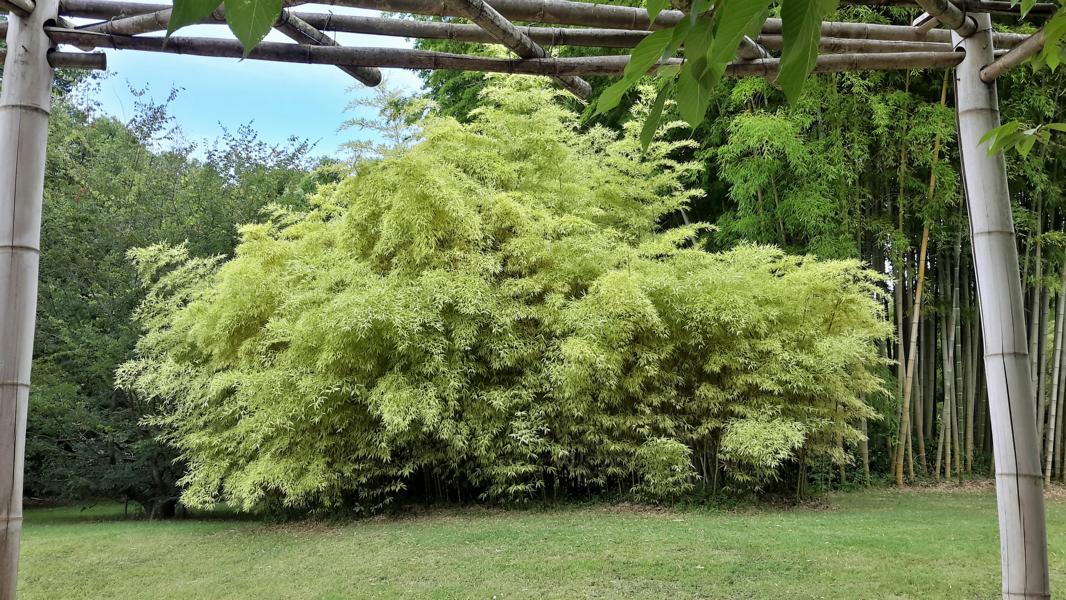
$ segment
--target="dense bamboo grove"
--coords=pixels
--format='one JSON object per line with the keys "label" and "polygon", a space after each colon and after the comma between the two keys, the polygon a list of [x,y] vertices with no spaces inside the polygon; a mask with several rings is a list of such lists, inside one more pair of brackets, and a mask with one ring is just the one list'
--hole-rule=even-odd
{"label": "dense bamboo grove", "polygon": [[[896,363],[886,377],[895,395],[879,408],[883,419],[868,424],[869,445],[848,450],[854,461],[837,475],[840,482],[867,474],[937,479],[988,475],[992,469],[987,397],[983,384],[982,345],[971,251],[959,173],[951,85],[942,72],[900,74],[854,73],[818,77],[798,103],[786,104],[779,90],[760,80],[720,84],[706,121],[691,134],[701,147],[693,155],[707,165],[698,183],[707,193],[684,218],[715,223],[712,244],[722,249],[747,240],[775,244],[790,251],[828,257],[858,257],[888,278],[885,304],[895,333],[878,344],[883,355]],[[1024,156],[1012,151],[1008,157],[1024,284],[1040,446],[1048,477],[1062,478],[1062,397],[1065,386],[1059,312],[1063,286],[1063,210],[1061,174],[1066,152],[1055,143],[1037,147]],[[1031,125],[1065,120],[1061,76],[1018,69],[1000,80],[1004,119]],[[461,117],[475,105],[480,74],[435,72],[425,76],[432,95],[446,111]],[[843,9],[835,19],[874,23],[908,23],[916,15],[906,10]],[[456,42],[420,41],[425,49],[472,50]],[[631,117],[624,108],[600,118],[600,122],[623,122]]]}
{"label": "dense bamboo grove", "polygon": [[884,392],[874,340],[888,335],[877,277],[853,260],[816,260],[746,243],[719,254],[701,249],[702,225],[659,229],[663,217],[685,210],[693,194],[681,182],[696,166],[670,157],[689,142],[655,142],[642,159],[636,121],[619,136],[601,127],[579,132],[576,115],[558,105],[555,93],[536,80],[510,80],[487,89],[477,116],[466,126],[444,117],[427,120],[422,141],[406,151],[360,167],[356,175],[319,193],[309,214],[279,211],[265,224],[245,227],[233,261],[190,259],[183,248],[152,247],[133,254],[151,290],[138,314],[148,331],[119,375],[124,388],[160,402],[156,421],[187,463],[185,502],[199,506],[226,500],[249,510],[272,502],[302,508],[349,506],[366,511],[403,493],[425,498],[519,501],[548,496],[620,493],[656,500],[676,497],[696,487],[758,489],[775,484],[797,463],[846,464],[845,449],[861,442],[861,421],[878,417],[863,398]]}

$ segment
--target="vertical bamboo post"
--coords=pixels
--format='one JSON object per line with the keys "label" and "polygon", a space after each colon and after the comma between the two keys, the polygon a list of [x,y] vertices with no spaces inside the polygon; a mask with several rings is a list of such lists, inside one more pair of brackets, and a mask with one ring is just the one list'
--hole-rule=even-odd
{"label": "vertical bamboo post", "polygon": [[989,154],[980,137],[1000,124],[997,85],[982,82],[979,70],[994,61],[990,16],[986,13],[972,14],[978,26],[975,33],[965,38],[953,32],[953,46],[965,51],[965,58],[956,68],[956,103],[960,152],[970,219],[973,252],[983,331],[985,368],[992,428],[1001,549],[1003,598],[1050,598],[1044,500],[1027,347],[1027,341],[1018,258],[1003,153]]}
{"label": "vertical bamboo post", "polygon": [[7,49],[2,90],[0,94],[0,600],[15,600],[22,515],[23,464],[37,293],[40,231],[47,137],[53,74],[46,57],[51,44],[44,32],[45,22],[56,19],[58,0],[38,0],[35,10],[26,17],[9,14]]}

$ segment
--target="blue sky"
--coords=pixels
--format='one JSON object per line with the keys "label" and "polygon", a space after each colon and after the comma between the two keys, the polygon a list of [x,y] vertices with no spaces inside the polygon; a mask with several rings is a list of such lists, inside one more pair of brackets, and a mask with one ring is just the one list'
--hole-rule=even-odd
{"label": "blue sky", "polygon": [[[147,89],[148,96],[163,101],[173,86],[181,90],[170,108],[186,138],[195,141],[217,138],[224,126],[232,131],[249,121],[265,141],[280,144],[293,135],[317,142],[314,154],[334,157],[340,144],[360,135],[353,131],[337,132],[339,125],[346,119],[345,108],[354,97],[370,94],[368,89],[334,67],[127,51],[108,50],[108,74],[95,94],[105,112],[123,119],[131,117],[136,99],[129,89]],[[334,35],[340,43],[353,46],[410,47],[413,42],[402,38],[349,34]],[[386,80],[391,86],[410,91],[418,90],[421,82],[413,71],[383,70]],[[177,35],[209,37],[233,37],[226,27],[201,25],[184,28]],[[374,15],[374,11],[336,7],[320,7],[308,5],[298,10],[347,14]],[[287,42],[291,40],[273,31],[266,40]]]}

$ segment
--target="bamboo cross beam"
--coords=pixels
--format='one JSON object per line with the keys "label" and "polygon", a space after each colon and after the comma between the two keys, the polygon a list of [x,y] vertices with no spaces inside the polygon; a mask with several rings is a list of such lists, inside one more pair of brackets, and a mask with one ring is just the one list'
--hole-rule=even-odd
{"label": "bamboo cross beam", "polygon": [[1024,62],[1031,57],[1041,51],[1045,44],[1044,30],[1042,29],[1032,35],[1020,44],[981,70],[979,75],[981,80],[986,83],[992,83],[1008,70]]}
{"label": "bamboo cross beam", "polygon": [[974,34],[977,30],[976,21],[957,6],[948,0],[916,0],[919,5],[932,17],[945,26],[953,30],[964,38]]}
{"label": "bamboo cross beam", "polygon": [[[608,30],[615,39],[624,39],[619,30],[642,32],[641,37],[650,29],[646,10],[632,7],[601,5],[563,0],[494,0],[492,7],[510,20],[588,27]],[[454,39],[461,41],[485,41],[481,39],[450,38],[452,34],[459,36],[470,35],[462,30],[436,29],[431,26],[459,24],[411,22],[411,34],[401,33],[398,25],[383,22],[397,19],[372,20],[366,17],[299,12],[298,16],[310,24],[323,30],[421,38]],[[834,22],[822,23],[822,37],[893,41],[950,43],[950,31],[935,29],[924,34],[912,26]],[[63,0],[61,14],[73,17],[103,19],[125,17],[169,9],[167,4],[147,4],[118,0]],[[322,0],[326,4],[435,16],[461,16],[458,12],[449,8],[443,0]],[[1011,48],[1028,38],[1026,34],[995,32],[993,36],[997,48]],[[654,28],[675,24],[681,17],[681,12],[666,10],[659,15]],[[766,19],[762,34],[780,35],[782,31],[780,19]],[[567,45],[587,45],[573,42],[591,34],[588,30],[556,30],[570,32]],[[550,28],[522,28],[540,30],[538,34],[547,35]],[[605,47],[627,47],[604,43]]]}
{"label": "bamboo cross beam", "polygon": [[[293,14],[287,9],[283,9],[281,15],[273,27],[296,42],[318,46],[335,47],[341,47],[335,40]],[[367,86],[374,87],[381,83],[382,77],[380,70],[374,67],[338,66],[341,70]]]}
{"label": "bamboo cross beam", "polygon": [[12,13],[22,17],[27,17],[35,10],[35,4],[34,0],[0,0],[0,10]]}
{"label": "bamboo cross beam", "polygon": [[[107,34],[132,36],[166,29],[173,9],[167,8],[147,13],[124,17],[82,27],[82,30]],[[287,9],[283,9],[281,14],[274,27],[280,32],[299,43],[327,46],[338,46],[335,40],[293,14]],[[338,67],[343,71],[370,88],[378,85],[383,78],[379,69],[363,67]],[[207,20],[212,23],[226,23],[221,5]]]}
{"label": "bamboo cross beam", "polygon": [[[92,24],[78,28],[87,31],[117,35],[125,35],[129,36],[158,31],[166,30],[172,11],[171,7],[159,10],[130,16],[116,15],[120,18],[112,18],[104,22]],[[219,22],[212,14],[212,22]]]}
{"label": "bamboo cross beam", "polygon": [[[547,76],[620,75],[629,61],[627,55],[530,59],[509,59],[425,51],[412,49],[314,46],[271,42],[264,42],[251,51],[247,59],[340,66],[371,66],[385,68],[426,69],[448,69]],[[241,59],[244,55],[243,46],[236,40],[190,37],[138,37],[116,36],[52,27],[46,32],[57,43],[106,48]],[[898,70],[928,68],[936,69],[953,67],[963,59],[960,52],[908,52],[904,53],[827,55],[818,57],[814,72],[837,72],[847,70]],[[731,63],[726,70],[729,76],[776,76],[780,59],[773,58]],[[660,66],[682,63],[679,58],[661,62]]]}
{"label": "bamboo cross beam", "polygon": [[[468,19],[482,28],[491,36],[522,58],[531,59],[544,59],[548,56],[541,46],[532,40],[483,0],[454,0],[454,6]],[[578,76],[552,76],[554,81],[581,99],[588,99],[592,93],[592,86]]]}
{"label": "bamboo cross beam", "polygon": [[[47,59],[50,67],[54,69],[74,69],[97,70],[106,70],[107,66],[106,57],[105,53],[64,52],[58,51],[53,49],[47,53]],[[0,64],[6,61],[7,53],[6,49],[0,49]]]}
{"label": "bamboo cross beam", "polygon": [[[334,32],[364,34],[421,39],[442,39],[473,43],[499,43],[479,26],[473,24],[425,21],[406,19],[341,15],[292,11],[291,15],[300,18],[316,29]],[[519,30],[539,44],[551,46],[568,46],[614,48],[633,48],[651,31],[612,29],[518,26]],[[951,44],[944,42],[918,42],[822,37],[819,42],[819,50],[823,53],[844,53],[865,52],[882,53],[951,51]],[[765,34],[742,45],[737,56],[744,59],[770,58],[769,50],[780,51],[783,45],[781,34]],[[110,28],[103,28],[104,22],[77,29],[115,34],[128,29],[119,30],[114,27],[127,19],[132,22],[142,16],[136,16],[107,22]],[[125,35],[165,30],[166,25],[155,17],[156,13],[148,13],[146,22],[158,23],[153,29],[132,28],[135,33],[121,33]],[[201,24],[224,24],[224,19],[211,16]],[[0,24],[0,33],[5,25]]]}

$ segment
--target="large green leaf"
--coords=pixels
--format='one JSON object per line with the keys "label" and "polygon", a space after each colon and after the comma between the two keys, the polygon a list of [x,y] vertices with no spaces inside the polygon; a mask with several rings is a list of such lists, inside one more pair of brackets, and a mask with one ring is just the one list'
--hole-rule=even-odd
{"label": "large green leaf", "polygon": [[820,37],[821,22],[824,16],[836,8],[838,0],[783,0],[781,10],[783,42],[782,56],[777,81],[789,101],[796,101],[802,93],[803,86],[809,73],[816,64]]}
{"label": "large green leaf", "polygon": [[642,150],[646,150],[650,144],[659,125],[666,100],[670,93],[669,85],[664,85],[659,91],[655,99],[648,115],[642,127],[640,134],[640,139]]}
{"label": "large green leaf", "polygon": [[664,52],[670,44],[674,33],[672,28],[655,31],[643,39],[632,51],[630,60],[625,69],[624,74],[624,79],[637,79],[642,76],[663,57]]}
{"label": "large green leaf", "polygon": [[708,66],[707,83],[710,88],[714,87],[725,73],[726,67],[735,57],[742,38],[746,35],[752,35],[760,31],[769,11],[769,0],[730,0],[721,6],[717,21],[716,32],[708,53]]}
{"label": "large green leaf", "polygon": [[220,4],[220,0],[174,0],[172,10],[167,29],[167,36],[171,35],[175,31],[182,27],[196,23],[207,18]]}
{"label": "large green leaf", "polygon": [[654,23],[657,17],[667,4],[667,0],[647,0],[646,7],[650,22]]}
{"label": "large green leaf", "polygon": [[269,33],[280,14],[282,9],[282,0],[224,0],[227,21],[231,30],[243,45],[246,55]]}
{"label": "large green leaf", "polygon": [[704,119],[709,103],[710,91],[694,72],[694,62],[686,62],[679,74],[676,86],[676,99],[680,115],[693,128],[699,125]]}
{"label": "large green leaf", "polygon": [[602,114],[617,106],[626,92],[657,63],[663,58],[665,53],[671,48],[671,43],[675,35],[675,28],[667,28],[654,32],[646,37],[634,48],[624,71],[623,77],[602,92],[597,102],[596,109],[596,114]]}

